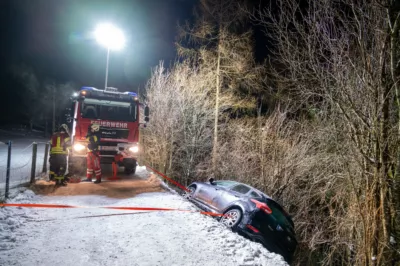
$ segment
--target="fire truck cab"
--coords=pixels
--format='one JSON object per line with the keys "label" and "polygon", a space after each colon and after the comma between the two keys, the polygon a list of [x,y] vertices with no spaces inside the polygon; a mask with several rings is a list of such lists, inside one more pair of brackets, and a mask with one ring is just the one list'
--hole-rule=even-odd
{"label": "fire truck cab", "polygon": [[[100,125],[100,150],[101,163],[105,164],[115,162],[120,166],[123,166],[126,174],[131,174],[135,173],[139,151],[139,113],[141,105],[139,103],[137,94],[133,92],[120,92],[115,88],[107,88],[104,90],[100,90],[93,87],[82,87],[79,92],[74,93],[72,106],[70,116],[66,119],[72,123],[71,136],[72,147],[68,157],[68,165],[69,173],[74,174],[83,174],[86,170],[87,143],[86,138],[89,128],[92,123],[96,123]],[[149,122],[149,109],[146,105],[144,108],[145,121]]]}

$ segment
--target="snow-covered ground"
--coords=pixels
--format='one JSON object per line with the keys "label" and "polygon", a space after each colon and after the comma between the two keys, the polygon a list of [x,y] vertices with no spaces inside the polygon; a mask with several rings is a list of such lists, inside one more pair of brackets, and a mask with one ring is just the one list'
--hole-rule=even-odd
{"label": "snow-covered ground", "polygon": [[[42,138],[32,139],[34,138],[26,139],[22,137],[20,138],[15,138],[11,139],[12,144],[11,157],[11,168],[18,168],[25,165],[27,162],[31,162],[32,156],[32,146],[33,142],[37,142],[37,166],[43,166],[43,160],[45,148],[45,144],[50,140]],[[6,168],[7,164],[8,145],[8,141],[5,137],[0,135],[0,169]]]}
{"label": "snow-covered ground", "polygon": [[39,176],[42,170],[44,159],[45,144],[50,139],[39,136],[31,136],[27,137],[23,133],[16,131],[0,129],[0,200],[4,194],[6,177],[8,146],[8,141],[12,141],[11,158],[10,187],[12,188],[22,183],[27,182],[30,180],[32,161],[32,143],[36,141],[37,145],[36,170],[36,176]]}
{"label": "snow-covered ground", "polygon": [[[62,197],[38,196],[28,189],[22,189],[9,203],[31,203],[62,204],[84,206],[89,208],[61,209],[35,209],[8,207],[0,209],[0,265],[117,265],[234,265],[286,265],[281,256],[270,252],[259,244],[250,241],[230,231],[217,222],[216,219],[194,212],[165,211],[161,212],[143,212],[123,211],[95,208],[101,206],[156,207],[198,210],[195,206],[174,193],[166,192],[141,194],[133,198],[125,199],[118,199],[95,195]],[[144,168],[139,168],[139,176],[146,176]]]}

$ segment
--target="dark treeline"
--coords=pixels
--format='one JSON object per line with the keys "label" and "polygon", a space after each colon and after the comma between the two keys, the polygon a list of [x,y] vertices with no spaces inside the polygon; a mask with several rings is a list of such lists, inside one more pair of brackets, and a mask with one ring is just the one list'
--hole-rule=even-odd
{"label": "dark treeline", "polygon": [[7,97],[1,97],[1,103],[0,105],[4,115],[1,118],[1,125],[23,127],[28,131],[37,130],[42,131],[46,134],[50,134],[53,129],[53,122],[55,127],[65,122],[65,118],[66,108],[71,106],[70,98],[73,92],[77,90],[77,84],[70,82],[60,83],[35,71],[31,66],[22,63],[10,65],[3,74],[2,80],[5,81],[2,85],[7,93]]}
{"label": "dark treeline", "polygon": [[[196,10],[194,22],[181,25],[177,43],[179,58],[172,68],[167,69],[161,64],[155,68],[146,88],[145,98],[151,108],[151,123],[143,130],[145,161],[186,185],[195,180],[203,180],[211,176],[221,179],[234,179],[254,186],[270,195],[284,205],[293,216],[299,241],[296,264],[304,265],[399,265],[399,211],[400,197],[399,174],[400,100],[399,92],[400,62],[399,44],[400,6],[396,1],[355,1],[349,0],[327,1],[304,1],[286,0],[259,8],[229,0],[202,0]],[[262,64],[255,59],[253,25],[262,30],[263,39],[269,40],[264,52],[268,57]]]}

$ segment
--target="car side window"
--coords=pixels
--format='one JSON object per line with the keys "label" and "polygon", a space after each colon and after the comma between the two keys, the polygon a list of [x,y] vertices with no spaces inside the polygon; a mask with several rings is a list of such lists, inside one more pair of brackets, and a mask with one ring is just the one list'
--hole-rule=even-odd
{"label": "car side window", "polygon": [[255,191],[251,191],[250,195],[248,196],[256,198],[261,198],[261,196],[257,193]]}
{"label": "car side window", "polygon": [[235,186],[231,189],[231,190],[241,194],[245,194],[250,191],[250,188],[246,186],[242,185],[237,185]]}
{"label": "car side window", "polygon": [[226,188],[231,186],[237,182],[227,181],[214,181],[215,184],[222,187],[226,187]]}

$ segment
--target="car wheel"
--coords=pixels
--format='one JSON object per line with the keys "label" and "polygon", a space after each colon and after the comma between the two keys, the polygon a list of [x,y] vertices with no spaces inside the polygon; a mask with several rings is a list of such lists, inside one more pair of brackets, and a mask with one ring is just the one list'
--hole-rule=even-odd
{"label": "car wheel", "polygon": [[196,186],[192,185],[188,187],[188,190],[190,191],[186,191],[184,194],[184,197],[188,199],[191,199],[196,189]]}
{"label": "car wheel", "polygon": [[233,209],[230,209],[223,214],[225,215],[221,217],[220,222],[229,228],[230,228],[235,231],[242,218],[242,212],[240,209],[236,208],[231,208]]}

